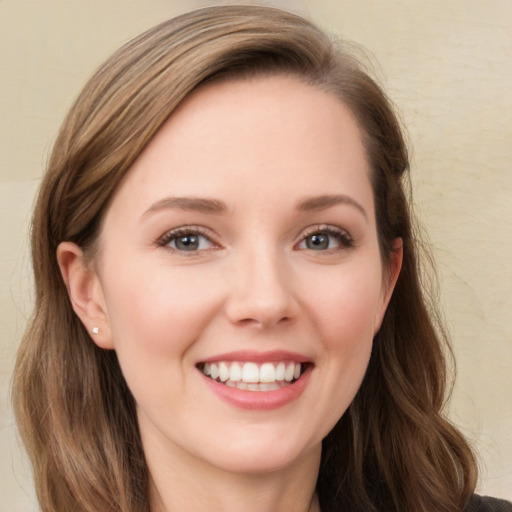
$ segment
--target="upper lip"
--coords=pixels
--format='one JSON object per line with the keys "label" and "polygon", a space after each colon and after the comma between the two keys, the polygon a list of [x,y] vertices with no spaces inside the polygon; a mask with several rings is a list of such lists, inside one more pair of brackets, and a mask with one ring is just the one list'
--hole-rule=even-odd
{"label": "upper lip", "polygon": [[198,361],[198,363],[213,363],[221,361],[255,362],[256,363],[289,361],[299,363],[312,363],[311,359],[304,355],[295,352],[279,350],[273,350],[264,352],[254,351],[236,351],[220,354]]}

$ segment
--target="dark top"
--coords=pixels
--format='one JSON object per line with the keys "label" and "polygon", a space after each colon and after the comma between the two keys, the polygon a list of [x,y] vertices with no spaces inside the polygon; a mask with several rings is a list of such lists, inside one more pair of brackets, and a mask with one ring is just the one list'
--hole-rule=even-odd
{"label": "dark top", "polygon": [[512,512],[512,503],[507,501],[494,498],[490,497],[483,497],[475,495],[471,498],[467,507],[464,512]]}

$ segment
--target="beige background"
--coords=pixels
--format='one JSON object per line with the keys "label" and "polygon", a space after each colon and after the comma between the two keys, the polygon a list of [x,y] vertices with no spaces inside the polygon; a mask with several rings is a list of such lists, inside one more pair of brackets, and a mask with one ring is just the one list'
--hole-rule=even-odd
{"label": "beige background", "polygon": [[[458,374],[450,414],[479,450],[482,470],[479,491],[512,499],[512,234],[510,219],[512,215],[512,128],[512,2],[508,0],[306,0],[271,2],[310,16],[328,30],[366,45],[380,63],[376,70],[407,125],[412,148],[414,200],[435,252],[441,284],[441,302],[458,360]],[[9,406],[9,384],[16,348],[30,310],[30,279],[27,231],[29,212],[53,138],[68,107],[93,69],[121,44],[143,30],[187,8],[214,3],[206,1],[110,0],[0,0],[0,437],[0,509],[11,512],[36,512],[29,469],[18,441]]]}

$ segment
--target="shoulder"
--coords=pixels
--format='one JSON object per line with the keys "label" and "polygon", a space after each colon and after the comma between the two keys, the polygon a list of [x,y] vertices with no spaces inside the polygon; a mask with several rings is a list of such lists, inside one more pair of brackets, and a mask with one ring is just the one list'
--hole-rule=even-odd
{"label": "shoulder", "polygon": [[484,497],[476,495],[473,495],[470,500],[467,507],[465,508],[464,512],[512,512],[512,503],[507,501],[490,497]]}

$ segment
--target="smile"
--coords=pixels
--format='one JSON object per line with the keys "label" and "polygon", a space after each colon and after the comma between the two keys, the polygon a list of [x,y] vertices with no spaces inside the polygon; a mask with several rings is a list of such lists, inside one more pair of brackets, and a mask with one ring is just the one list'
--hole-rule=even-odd
{"label": "smile", "polygon": [[215,381],[236,389],[251,391],[274,391],[290,385],[300,378],[308,366],[307,363],[301,363],[289,361],[271,362],[258,363],[254,362],[220,361],[215,362],[208,362],[197,365],[203,374]]}

